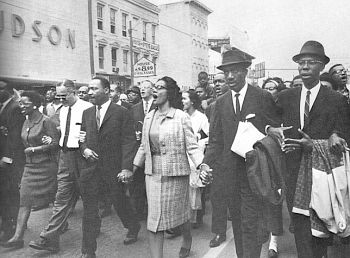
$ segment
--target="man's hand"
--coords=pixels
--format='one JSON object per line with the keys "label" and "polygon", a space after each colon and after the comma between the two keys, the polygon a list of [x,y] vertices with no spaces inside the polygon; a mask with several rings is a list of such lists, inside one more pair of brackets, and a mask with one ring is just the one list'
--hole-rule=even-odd
{"label": "man's hand", "polygon": [[117,175],[118,181],[119,181],[123,183],[128,183],[132,181],[133,179],[133,172],[129,171],[131,170],[124,169]]}
{"label": "man's hand", "polygon": [[299,133],[303,136],[301,139],[285,139],[281,146],[283,151],[286,153],[288,153],[301,148],[305,151],[310,152],[312,151],[313,145],[312,138],[311,140],[310,136],[303,132],[302,130],[298,129]]}
{"label": "man's hand", "polygon": [[27,155],[29,155],[35,152],[33,150],[35,149],[32,147],[27,147],[24,151],[24,153]]}
{"label": "man's hand", "polygon": [[284,133],[285,130],[288,130],[292,128],[292,126],[284,127],[283,126],[281,127],[276,128],[274,127],[269,126],[267,129],[267,133],[268,135],[276,137],[281,143],[285,138]]}
{"label": "man's hand", "polygon": [[199,177],[204,185],[208,185],[208,184],[212,183],[213,179],[212,173],[212,170],[208,165],[203,163],[203,164],[200,165],[200,172]]}
{"label": "man's hand", "polygon": [[97,153],[92,150],[88,148],[86,148],[83,153],[83,156],[88,160],[93,161],[97,161],[99,156],[98,155]]}
{"label": "man's hand", "polygon": [[340,137],[335,133],[334,133],[329,137],[328,141],[329,147],[331,152],[335,154],[339,155],[343,152],[345,152],[345,149],[347,145],[346,141],[342,138]]}

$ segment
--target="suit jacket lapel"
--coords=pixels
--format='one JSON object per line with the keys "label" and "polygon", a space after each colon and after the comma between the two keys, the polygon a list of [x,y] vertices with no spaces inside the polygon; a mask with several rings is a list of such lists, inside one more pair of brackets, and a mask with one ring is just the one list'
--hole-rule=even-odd
{"label": "suit jacket lapel", "polygon": [[256,97],[253,91],[252,86],[248,85],[245,97],[243,101],[243,105],[241,104],[242,105],[241,112],[241,120],[244,120],[247,114],[247,111],[249,107],[253,102],[257,101]]}
{"label": "suit jacket lapel", "polygon": [[[301,89],[301,87],[297,88],[294,93],[295,97],[291,99],[290,100],[291,109],[290,109],[295,116],[293,119],[296,123],[298,129],[299,128],[301,127],[300,114]],[[293,110],[296,110],[296,112],[293,112]]]}
{"label": "suit jacket lapel", "polygon": [[230,90],[225,96],[224,94],[225,99],[224,100],[225,103],[224,104],[225,107],[230,107],[226,110],[227,114],[227,117],[231,117],[234,119],[232,120],[237,120],[237,117],[234,109],[233,102],[232,91]]}
{"label": "suit jacket lapel", "polygon": [[[103,126],[105,123],[111,116],[113,112],[112,107],[112,103],[110,103],[110,105],[108,107],[102,122],[100,127],[100,131],[101,131]],[[96,111],[96,108],[95,109]]]}
{"label": "suit jacket lapel", "polygon": [[310,116],[310,122],[317,114],[321,113],[324,106],[322,103],[325,101],[326,95],[325,93],[326,89],[325,87],[321,85],[320,89],[313,104],[309,114]]}

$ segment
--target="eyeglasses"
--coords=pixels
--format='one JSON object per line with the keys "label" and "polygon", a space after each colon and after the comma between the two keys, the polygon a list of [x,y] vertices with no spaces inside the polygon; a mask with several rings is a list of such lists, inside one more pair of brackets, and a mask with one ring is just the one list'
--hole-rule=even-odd
{"label": "eyeglasses", "polygon": [[87,94],[87,92],[85,91],[78,91],[79,94]]}
{"label": "eyeglasses", "polygon": [[268,87],[264,88],[265,90],[272,91],[277,89],[277,87]]}
{"label": "eyeglasses", "polygon": [[346,73],[346,70],[345,69],[341,69],[339,70],[335,70],[332,72],[332,76],[334,74],[342,74]]}
{"label": "eyeglasses", "polygon": [[305,65],[309,66],[309,65],[313,66],[317,64],[317,63],[322,64],[323,64],[323,62],[316,60],[298,60],[297,62],[299,66],[305,66]]}
{"label": "eyeglasses", "polygon": [[225,83],[225,80],[219,79],[218,80],[214,80],[213,82],[214,84],[219,83]]}
{"label": "eyeglasses", "polygon": [[60,96],[56,95],[55,98],[56,99],[61,101],[66,100],[66,96]]}

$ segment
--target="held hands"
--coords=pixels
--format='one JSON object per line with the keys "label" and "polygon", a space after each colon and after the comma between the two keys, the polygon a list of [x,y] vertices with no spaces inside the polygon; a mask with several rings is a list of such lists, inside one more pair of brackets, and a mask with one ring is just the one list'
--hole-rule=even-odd
{"label": "held hands", "polygon": [[301,139],[291,139],[289,138],[284,140],[281,145],[281,148],[283,152],[288,153],[294,151],[298,149],[303,149],[304,151],[311,152],[313,147],[313,143],[312,140],[309,135],[308,135],[302,131],[303,130],[298,129],[299,133],[303,136]]}
{"label": "held hands", "polygon": [[118,181],[124,183],[129,183],[133,181],[133,172],[131,172],[131,171],[127,169],[123,169],[117,176]]}
{"label": "held hands", "polygon": [[200,165],[200,172],[199,177],[204,185],[208,185],[208,184],[212,183],[213,179],[212,173],[212,170],[208,165],[203,163],[203,164]]}
{"label": "held hands", "polygon": [[83,153],[84,158],[90,161],[97,161],[99,158],[98,154],[92,150],[88,148],[86,148]]}

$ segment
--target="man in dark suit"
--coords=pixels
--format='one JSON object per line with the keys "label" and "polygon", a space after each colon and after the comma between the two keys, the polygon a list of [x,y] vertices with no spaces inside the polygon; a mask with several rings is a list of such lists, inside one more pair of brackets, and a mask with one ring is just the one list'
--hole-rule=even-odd
{"label": "man in dark suit", "polygon": [[[303,46],[299,54],[294,56],[293,59],[298,65],[299,73],[303,81],[303,86],[283,91],[279,96],[277,104],[281,112],[283,127],[279,128],[267,128],[268,133],[278,137],[282,140],[286,138],[301,139],[288,143],[287,141],[281,147],[286,153],[287,171],[286,175],[287,195],[287,203],[290,213],[292,209],[297,180],[302,154],[303,152],[312,150],[312,142],[310,143],[310,139],[328,139],[331,150],[335,153],[341,153],[344,149],[346,142],[349,138],[349,115],[347,105],[346,98],[340,94],[329,89],[321,84],[319,79],[321,72],[329,61],[329,59],[325,54],[323,45],[316,41],[308,41]],[[322,258],[327,252],[327,241],[324,239],[313,237],[311,233],[310,217],[295,213],[291,214],[294,227],[294,233],[297,250],[299,258]]]}
{"label": "man in dark suit", "polygon": [[[140,88],[141,97],[141,101],[133,106],[132,106],[131,110],[134,122],[134,127],[136,135],[138,146],[140,145],[142,137],[142,128],[145,115],[156,107],[153,101],[153,82],[146,80],[141,83]],[[139,168],[134,175],[134,180],[130,188],[130,192],[133,202],[136,213],[140,220],[144,217],[143,215],[145,207],[146,197],[145,181],[144,168]]]}
{"label": "man in dark suit", "polygon": [[80,147],[86,161],[83,165],[79,180],[79,185],[84,207],[83,226],[83,244],[82,249],[83,257],[95,257],[96,245],[96,239],[99,229],[98,200],[98,193],[100,182],[103,180],[115,209],[122,222],[124,227],[128,229],[128,233],[123,243],[127,245],[136,242],[140,226],[131,207],[130,202],[125,193],[125,187],[124,183],[132,176],[132,164],[136,149],[136,142],[133,127],[133,122],[129,112],[125,108],[110,102],[109,97],[110,85],[108,81],[101,77],[94,77],[89,86],[89,90],[90,100],[95,106],[88,109],[83,112],[82,125],[81,130],[86,132],[86,136],[85,140]]}
{"label": "man in dark suit", "polygon": [[122,89],[120,85],[115,84],[111,84],[110,87],[111,87],[110,92],[110,98],[112,102],[122,106],[129,110],[130,110],[133,105],[125,101],[121,101],[120,98],[121,93],[122,95]]}
{"label": "man in dark suit", "polygon": [[25,160],[24,153],[24,147],[21,138],[21,132],[23,123],[25,118],[21,113],[18,102],[13,99],[14,90],[11,84],[5,81],[0,81],[0,215],[2,219],[1,229],[4,233],[0,236],[2,241],[7,241],[14,234],[19,206],[19,186]]}
{"label": "man in dark suit", "polygon": [[227,84],[231,90],[220,97],[216,100],[215,109],[211,118],[209,144],[203,162],[213,168],[217,168],[231,172],[228,178],[231,186],[230,191],[230,195],[236,208],[232,212],[233,231],[236,247],[237,256],[241,258],[256,258],[260,257],[261,247],[262,243],[268,239],[268,233],[262,234],[262,227],[259,220],[261,209],[261,203],[252,192],[249,186],[245,166],[245,159],[232,151],[231,147],[236,135],[239,122],[245,120],[248,114],[254,117],[249,120],[262,134],[265,130],[265,127],[271,123],[276,125],[278,124],[274,121],[278,119],[275,104],[270,94],[259,88],[246,84],[247,69],[251,64],[252,57],[244,52],[229,50],[223,54],[222,65],[217,68],[224,72]]}

